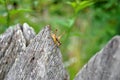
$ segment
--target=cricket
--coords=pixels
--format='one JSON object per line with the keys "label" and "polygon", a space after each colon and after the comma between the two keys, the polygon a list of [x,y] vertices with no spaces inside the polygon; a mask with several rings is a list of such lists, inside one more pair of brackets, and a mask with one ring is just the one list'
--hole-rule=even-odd
{"label": "cricket", "polygon": [[62,45],[61,44],[60,39],[61,38],[63,34],[59,36],[56,35],[57,31],[57,30],[56,28],[55,33],[51,33],[51,37],[53,38],[54,43],[58,46]]}

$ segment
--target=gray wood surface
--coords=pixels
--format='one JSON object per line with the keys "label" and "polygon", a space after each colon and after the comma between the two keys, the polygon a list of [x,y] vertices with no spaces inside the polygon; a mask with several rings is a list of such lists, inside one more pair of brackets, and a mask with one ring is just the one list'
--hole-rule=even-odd
{"label": "gray wood surface", "polygon": [[68,74],[65,69],[62,62],[62,56],[58,46],[56,46],[50,34],[51,31],[49,26],[44,27],[40,32],[36,35],[34,31],[28,24],[24,23],[23,25],[19,25],[19,24],[14,27],[10,27],[6,32],[0,35],[0,80],[69,80],[69,78]]}
{"label": "gray wood surface", "polygon": [[86,65],[81,69],[77,75],[76,74],[75,80],[120,80],[120,36],[116,36],[111,40],[110,40],[106,46],[92,57]]}
{"label": "gray wood surface", "polygon": [[[44,27],[36,36],[36,33],[34,31],[28,24],[25,23],[22,25],[17,24],[16,26],[8,28],[4,33],[0,35],[0,80],[69,80],[69,76],[67,72],[64,67],[62,60],[62,56],[58,46],[55,44],[51,36],[51,31],[49,26]],[[87,64],[84,65],[84,66],[75,77],[75,79],[73,80],[120,80],[120,36],[116,36],[110,40],[106,46],[97,53],[89,60]]]}

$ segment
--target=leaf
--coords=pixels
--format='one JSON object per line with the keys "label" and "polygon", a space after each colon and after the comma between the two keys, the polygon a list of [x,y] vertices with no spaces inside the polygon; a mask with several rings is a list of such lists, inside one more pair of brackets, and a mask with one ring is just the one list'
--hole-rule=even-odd
{"label": "leaf", "polygon": [[8,13],[4,10],[0,10],[0,16],[6,16],[4,15]]}
{"label": "leaf", "polygon": [[75,19],[69,19],[68,22],[68,26],[71,27],[72,27],[75,21]]}
{"label": "leaf", "polygon": [[0,0],[0,3],[3,4],[6,2],[4,0]]}
{"label": "leaf", "polygon": [[10,11],[10,15],[12,15],[22,12],[31,12],[33,10],[27,9],[18,9],[16,10],[12,10]]}
{"label": "leaf", "polygon": [[74,8],[77,6],[76,2],[67,2],[67,4],[68,4]]}
{"label": "leaf", "polygon": [[84,37],[83,33],[77,31],[76,33],[75,31],[69,34],[72,36],[81,37],[83,38]]}
{"label": "leaf", "polygon": [[84,1],[80,2],[76,0],[75,2],[67,2],[67,4],[71,5],[73,7],[75,11],[75,13],[77,13],[84,8],[88,7],[89,6],[94,4],[96,2],[90,1]]}
{"label": "leaf", "polygon": [[80,2],[75,10],[76,14],[77,13],[84,8],[85,8],[89,6],[94,4],[94,2],[90,1],[83,1],[81,2]]}
{"label": "leaf", "polygon": [[6,24],[6,18],[1,16],[0,17],[0,24]]}

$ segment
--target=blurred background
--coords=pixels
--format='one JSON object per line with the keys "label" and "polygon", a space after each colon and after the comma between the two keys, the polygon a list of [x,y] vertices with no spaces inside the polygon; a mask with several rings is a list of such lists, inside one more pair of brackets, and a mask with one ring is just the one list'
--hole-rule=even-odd
{"label": "blurred background", "polygon": [[59,36],[65,32],[65,33],[60,40],[62,44],[60,47],[63,56],[63,60],[64,64],[70,75],[70,79],[73,80],[73,79],[78,71],[82,68],[85,63],[87,63],[90,58],[97,52],[104,47],[107,43],[113,36],[118,35],[120,34],[120,0],[0,0],[0,33],[2,33],[10,26],[16,25],[18,23],[22,24],[26,22],[27,23],[32,27],[33,27],[36,33],[38,33],[43,27],[47,25],[51,25],[53,33],[57,28],[58,32],[57,35]]}

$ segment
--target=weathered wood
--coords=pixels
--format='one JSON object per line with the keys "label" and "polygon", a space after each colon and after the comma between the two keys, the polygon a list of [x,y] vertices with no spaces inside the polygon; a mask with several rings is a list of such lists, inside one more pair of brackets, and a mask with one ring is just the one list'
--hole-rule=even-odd
{"label": "weathered wood", "polygon": [[[28,34],[29,37],[29,41],[30,40],[35,36],[34,31],[31,30],[32,29],[25,26],[26,22],[23,26],[23,27],[18,24],[15,28],[11,27],[7,30],[4,34],[0,35],[0,80],[3,80],[4,78],[8,73],[10,69],[14,63],[18,55],[20,55],[20,53],[26,49],[26,41],[25,39],[26,35],[25,38],[23,34],[25,31],[27,35]],[[30,30],[31,32],[29,34],[27,32]],[[23,29],[24,31],[24,32],[22,31]]]}
{"label": "weathered wood", "polygon": [[75,78],[75,80],[120,80],[120,67],[119,69],[120,65],[120,36],[117,36],[113,38],[102,50],[97,53],[96,54],[96,55],[92,57],[88,63],[81,69]]}
{"label": "weathered wood", "polygon": [[26,23],[22,25],[24,26],[17,25],[17,26],[13,28],[9,28],[4,34],[0,36],[0,80],[69,80],[69,77],[65,69],[64,68],[62,61],[62,57],[61,53],[59,49],[55,44],[50,34],[50,30],[49,26],[47,26],[44,28],[36,35],[32,28],[30,28]]}
{"label": "weathered wood", "polygon": [[[0,80],[69,80],[69,78],[68,74],[65,69],[62,62],[62,56],[60,51],[58,47],[54,42],[50,34],[50,27],[48,26],[44,27],[36,36],[34,31],[28,24],[24,23],[22,26],[20,25],[19,24],[14,27],[10,27],[10,28],[6,30],[6,32],[0,35]],[[120,80],[120,68],[119,70],[120,62],[120,36],[116,36],[100,51],[94,55],[86,65],[81,69],[77,75],[76,74],[75,80]]]}

